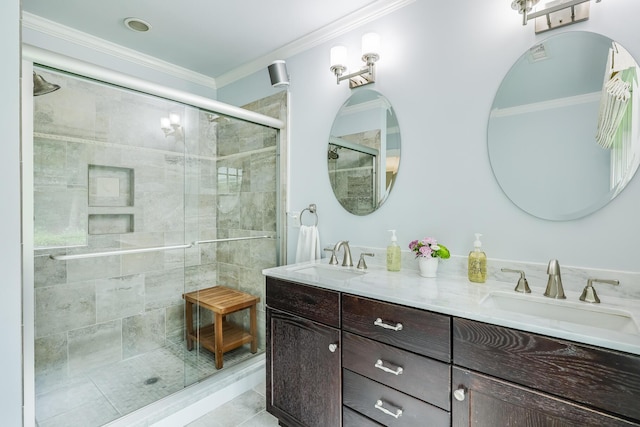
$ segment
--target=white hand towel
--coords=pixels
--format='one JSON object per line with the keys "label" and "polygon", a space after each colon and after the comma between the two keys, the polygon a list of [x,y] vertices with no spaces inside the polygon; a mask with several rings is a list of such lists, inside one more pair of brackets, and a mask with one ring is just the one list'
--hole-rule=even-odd
{"label": "white hand towel", "polygon": [[315,225],[311,226],[301,225],[300,228],[296,254],[296,263],[315,260],[321,258],[321,250],[318,229]]}

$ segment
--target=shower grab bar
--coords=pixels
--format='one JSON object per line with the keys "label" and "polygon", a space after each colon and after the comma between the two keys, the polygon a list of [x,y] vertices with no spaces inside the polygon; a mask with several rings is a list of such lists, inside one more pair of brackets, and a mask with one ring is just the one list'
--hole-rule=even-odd
{"label": "shower grab bar", "polygon": [[191,248],[194,244],[183,244],[180,245],[152,247],[129,249],[99,252],[69,255],[50,255],[50,258],[54,260],[72,260],[117,255],[132,254],[139,253],[160,251]]}
{"label": "shower grab bar", "polygon": [[270,236],[252,236],[248,237],[244,237],[226,238],[196,241],[189,244],[185,244],[168,246],[163,246],[128,249],[78,254],[68,255],[49,255],[50,259],[61,261],[82,259],[118,255],[163,251],[179,249],[186,249],[200,244],[235,241],[261,239],[274,239]]}
{"label": "shower grab bar", "polygon": [[263,236],[238,237],[230,238],[226,238],[207,240],[196,241],[191,244],[195,245],[209,243],[227,242],[234,241],[250,240],[261,239],[274,239],[274,237],[265,235]]}

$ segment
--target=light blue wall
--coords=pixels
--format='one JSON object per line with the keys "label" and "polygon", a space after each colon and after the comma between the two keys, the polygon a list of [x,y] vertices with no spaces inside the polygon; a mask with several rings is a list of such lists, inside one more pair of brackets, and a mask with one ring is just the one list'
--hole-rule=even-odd
{"label": "light blue wall", "polygon": [[[498,186],[490,167],[486,144],[487,120],[496,90],[512,65],[526,49],[560,31],[588,31],[600,33],[618,41],[640,60],[640,35],[635,20],[640,14],[640,4],[637,0],[591,3],[590,21],[536,36],[532,23],[522,28],[520,17],[503,1],[419,1],[316,48],[286,59],[291,79],[291,144],[290,211],[300,211],[311,203],[317,203],[322,244],[348,238],[354,245],[385,247],[388,241],[387,229],[396,227],[400,244],[405,248],[410,240],[430,236],[436,237],[457,255],[466,255],[472,246],[474,232],[483,233],[484,248],[489,257],[545,263],[556,257],[562,265],[638,271],[638,246],[640,242],[640,177],[636,177],[617,199],[601,210],[583,219],[566,222],[552,222],[531,217],[511,203]],[[402,133],[402,157],[397,181],[393,192],[380,210],[364,218],[347,213],[334,198],[327,175],[326,156],[327,137],[335,114],[351,92],[345,83],[337,86],[329,68],[329,49],[334,44],[346,44],[354,61],[358,60],[361,34],[374,30],[382,36],[382,50],[374,88],[387,96],[397,113]],[[218,89],[219,101],[240,105],[272,92],[265,69],[244,80]],[[289,228],[289,261],[295,252],[296,230]]]}
{"label": "light blue wall", "polygon": [[22,424],[22,407],[21,314],[22,310],[21,287],[20,206],[20,39],[20,0],[4,0],[0,9],[0,51],[3,57],[3,62],[0,68],[0,126],[3,135],[2,152],[0,159],[0,219],[0,236],[2,243],[0,247],[1,294],[0,303],[0,340],[3,349],[0,353],[0,412],[3,425],[18,426]]}

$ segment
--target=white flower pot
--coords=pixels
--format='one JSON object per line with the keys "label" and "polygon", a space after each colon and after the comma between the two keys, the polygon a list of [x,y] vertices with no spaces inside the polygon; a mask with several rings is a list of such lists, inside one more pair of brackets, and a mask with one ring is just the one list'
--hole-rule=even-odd
{"label": "white flower pot", "polygon": [[419,264],[420,276],[429,278],[433,278],[437,277],[437,273],[439,258],[429,257],[418,257]]}

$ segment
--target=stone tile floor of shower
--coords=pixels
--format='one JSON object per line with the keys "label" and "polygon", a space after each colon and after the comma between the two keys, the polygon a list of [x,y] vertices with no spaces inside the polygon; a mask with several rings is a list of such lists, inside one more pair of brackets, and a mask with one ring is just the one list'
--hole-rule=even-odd
{"label": "stone tile floor of shower", "polygon": [[[183,389],[184,385],[199,381],[216,372],[213,354],[205,350],[198,351],[197,347],[190,352],[172,345],[168,345],[132,359],[125,360],[87,374],[69,379],[64,382],[40,391],[36,388],[36,421],[38,427],[96,427],[101,426],[160,399]],[[240,411],[231,410],[225,417],[206,415],[191,425],[201,427],[276,425],[268,423],[270,415],[264,412],[264,392],[249,391],[214,411],[225,411],[224,407],[245,406],[255,409],[262,405],[263,416],[256,413],[244,420],[238,418]],[[246,346],[224,354],[224,367],[229,367],[253,356]],[[252,417],[256,416],[254,421],[249,422]],[[260,424],[263,420],[267,424]]]}

